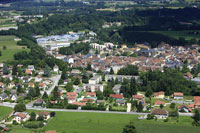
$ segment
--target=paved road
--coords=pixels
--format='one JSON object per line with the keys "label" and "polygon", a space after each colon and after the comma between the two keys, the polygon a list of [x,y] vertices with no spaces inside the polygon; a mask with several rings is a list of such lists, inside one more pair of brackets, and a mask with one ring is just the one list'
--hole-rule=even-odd
{"label": "paved road", "polygon": [[[142,115],[146,115],[150,113],[146,113],[130,112],[124,112],[108,111],[101,111],[85,110],[76,110],[62,109],[58,109],[46,108],[38,107],[34,107],[27,105],[26,104],[26,108],[29,109],[35,110],[46,111],[53,111],[68,112],[85,112],[100,113],[106,113],[121,114],[127,114]],[[0,103],[0,106],[5,106],[9,107],[14,108],[15,104],[13,103]],[[193,113],[179,113],[180,116],[193,116]]]}
{"label": "paved road", "polygon": [[[55,75],[57,76],[53,76],[49,79],[53,81],[53,85],[47,90],[46,91],[48,95],[50,95],[52,91],[55,87],[56,86],[57,86],[59,81],[61,77],[61,75]],[[41,91],[41,95],[43,95],[44,91]]]}
{"label": "paved road", "polygon": [[[56,86],[57,86],[59,81],[61,77],[61,75],[57,75],[55,76],[51,76],[53,77],[49,78],[52,82],[53,80],[53,85],[47,90],[46,91],[48,95],[50,95],[52,91],[55,87]],[[27,107],[32,107],[34,102],[34,101],[29,102],[31,103],[26,104]],[[41,95],[41,97],[44,93],[44,91],[40,91]],[[36,101],[36,100],[35,99],[35,101]]]}

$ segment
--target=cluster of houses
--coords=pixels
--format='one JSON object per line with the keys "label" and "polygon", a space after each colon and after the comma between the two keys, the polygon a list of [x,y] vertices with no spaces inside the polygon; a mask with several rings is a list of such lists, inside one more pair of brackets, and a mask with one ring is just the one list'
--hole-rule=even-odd
{"label": "cluster of houses", "polygon": [[[30,117],[29,113],[25,112],[15,112],[13,115],[14,118],[13,118],[11,122],[13,123],[13,121],[16,121],[16,123],[20,124],[29,120],[30,118]],[[36,115],[36,119],[40,116],[42,116],[45,121],[47,121],[50,117],[50,113],[48,112],[38,112]]]}
{"label": "cluster of houses", "polygon": [[[100,70],[105,72],[109,72],[111,68],[114,70],[114,73],[117,73],[119,69],[120,69],[130,64],[138,66],[139,70],[141,71],[154,70],[158,70],[162,71],[165,66],[172,68],[178,67],[182,68],[183,67],[183,63],[186,59],[188,61],[187,68],[192,69],[194,65],[198,63],[200,59],[199,46],[193,45],[189,47],[175,46],[171,46],[167,44],[161,44],[156,48],[151,49],[148,45],[141,44],[137,44],[134,48],[129,48],[125,45],[122,45],[121,48],[117,48],[117,46],[112,43],[108,42],[101,45],[96,43],[90,43],[91,47],[95,50],[90,50],[90,53],[86,55],[81,55],[83,54],[79,53],[72,55],[62,55],[57,52],[48,52],[50,53],[55,57],[63,60],[70,64],[71,64],[72,67],[79,67],[86,68],[88,64],[91,64],[92,68],[97,71]],[[128,53],[128,55],[124,55],[123,53]],[[95,53],[95,52],[96,49],[99,53]],[[131,55],[138,55],[136,56],[129,56]]]}
{"label": "cluster of houses", "polygon": [[[32,88],[39,87],[39,88],[41,91],[46,90],[48,90],[52,83],[52,82],[50,79],[46,78],[43,77],[44,71],[45,70],[39,69],[40,70],[35,69],[34,65],[28,65],[27,67],[22,65],[21,64],[17,65],[17,69],[21,71],[22,72],[17,72],[16,76],[12,74],[13,66],[10,66],[6,69],[8,69],[8,73],[6,74],[3,73],[4,65],[2,62],[0,65],[0,76],[1,74],[0,87],[1,91],[0,96],[0,101],[5,101],[16,102],[16,101],[19,96],[26,97],[28,93],[30,88]],[[56,65],[53,70],[55,71],[53,72],[58,72],[58,68]],[[18,92],[19,86],[23,92]]]}

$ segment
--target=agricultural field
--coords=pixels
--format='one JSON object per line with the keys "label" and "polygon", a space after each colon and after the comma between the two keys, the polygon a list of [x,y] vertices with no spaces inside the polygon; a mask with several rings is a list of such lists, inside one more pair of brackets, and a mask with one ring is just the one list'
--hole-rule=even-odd
{"label": "agricultural field", "polygon": [[12,60],[15,58],[13,57],[14,55],[15,54],[22,51],[29,51],[29,49],[25,46],[18,46],[16,41],[14,41],[14,38],[17,38],[14,36],[0,36],[0,49],[2,56],[0,56],[0,62]]}
{"label": "agricultural field", "polygon": [[[193,127],[191,124],[193,120],[192,119],[191,117],[179,117],[179,122],[177,123],[163,122],[162,120],[158,121],[152,120],[137,120],[138,116],[136,115],[120,114],[113,114],[97,113],[65,112],[56,112],[56,117],[50,120],[44,128],[40,130],[47,130],[55,130],[59,133],[122,133],[123,128],[125,124],[127,124],[132,119],[135,123],[138,133],[157,133],[155,132],[162,133],[174,133],[188,133],[188,132],[192,133],[196,133],[200,131],[200,128]],[[16,133],[31,133],[32,131],[27,129],[17,128],[12,128],[11,132]]]}
{"label": "agricultural field", "polygon": [[0,121],[6,117],[11,113],[12,109],[8,107],[0,106]]}
{"label": "agricultural field", "polygon": [[[170,37],[178,39],[179,37],[186,38],[184,39],[189,40],[195,38],[197,40],[199,40],[200,38],[200,33],[195,35],[193,34],[189,34],[187,33],[192,31],[149,31],[155,33],[159,33]],[[196,31],[199,32],[200,32],[200,31]]]}

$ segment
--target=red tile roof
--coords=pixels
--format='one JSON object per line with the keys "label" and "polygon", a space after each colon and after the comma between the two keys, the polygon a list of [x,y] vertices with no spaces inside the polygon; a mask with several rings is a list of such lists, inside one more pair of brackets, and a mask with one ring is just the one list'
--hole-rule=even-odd
{"label": "red tile roof", "polygon": [[84,106],[85,104],[86,103],[77,102],[73,102],[72,104],[80,106]]}
{"label": "red tile roof", "polygon": [[75,96],[76,98],[77,94],[76,92],[69,92],[68,91],[67,96]]}
{"label": "red tile roof", "polygon": [[122,94],[110,94],[110,97],[114,98],[123,99],[124,98]]}
{"label": "red tile roof", "polygon": [[179,92],[174,92],[173,96],[183,96],[183,93]]}
{"label": "red tile roof", "polygon": [[92,96],[96,96],[96,93],[94,92],[87,92],[86,95],[89,96],[87,95]]}
{"label": "red tile roof", "polygon": [[143,99],[145,97],[142,95],[132,95],[132,98],[137,99]]}
{"label": "red tile roof", "polygon": [[162,91],[158,92],[156,92],[155,91],[154,96],[164,95],[166,93]]}
{"label": "red tile roof", "polygon": [[158,100],[153,103],[156,105],[160,105],[161,104],[165,105],[166,103],[164,101],[160,101]]}
{"label": "red tile roof", "polygon": [[196,102],[200,101],[200,96],[194,96],[194,102]]}

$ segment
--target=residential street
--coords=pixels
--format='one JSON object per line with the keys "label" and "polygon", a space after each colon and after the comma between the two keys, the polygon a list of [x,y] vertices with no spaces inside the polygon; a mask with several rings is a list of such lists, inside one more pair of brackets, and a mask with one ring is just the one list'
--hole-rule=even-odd
{"label": "residential street", "polygon": [[[107,113],[122,114],[126,114],[141,115],[146,115],[150,113],[146,113],[130,112],[125,112],[109,111],[101,111],[85,110],[77,110],[63,109],[59,109],[47,108],[37,107],[33,107],[29,105],[26,105],[26,108],[29,109],[35,110],[46,111],[53,111],[68,112],[85,112],[100,113]],[[3,102],[5,103],[0,103],[0,106],[5,106],[9,107],[14,108],[15,104],[13,103],[9,103]],[[193,113],[179,113],[180,116],[193,116]]]}

